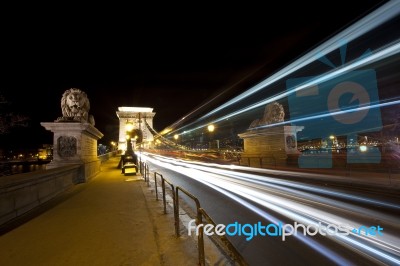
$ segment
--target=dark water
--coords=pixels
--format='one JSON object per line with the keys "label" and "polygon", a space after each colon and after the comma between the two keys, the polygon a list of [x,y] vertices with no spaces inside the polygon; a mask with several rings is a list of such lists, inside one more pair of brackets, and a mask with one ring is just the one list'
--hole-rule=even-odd
{"label": "dark water", "polygon": [[30,172],[38,170],[42,170],[46,169],[46,165],[44,164],[31,164],[29,165],[13,165],[12,168],[12,173],[16,174],[19,173],[23,173]]}
{"label": "dark water", "polygon": [[0,176],[5,176],[18,174],[23,173],[31,172],[39,170],[43,170],[46,169],[46,164],[41,163],[41,164],[30,163],[16,164],[12,164],[2,163],[4,164],[0,164]]}

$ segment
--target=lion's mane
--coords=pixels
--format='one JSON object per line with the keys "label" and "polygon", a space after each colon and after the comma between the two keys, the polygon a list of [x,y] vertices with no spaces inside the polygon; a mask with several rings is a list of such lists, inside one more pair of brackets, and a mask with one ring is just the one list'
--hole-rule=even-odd
{"label": "lion's mane", "polygon": [[283,106],[277,102],[275,102],[268,104],[265,108],[264,115],[262,119],[257,119],[252,122],[249,128],[255,128],[259,126],[274,124],[276,123],[283,122],[285,114]]}
{"label": "lion's mane", "polygon": [[75,88],[67,89],[63,94],[61,101],[61,108],[63,117],[58,119],[60,121],[71,121],[88,122],[94,125],[94,120],[92,116],[89,116],[90,104],[87,94],[79,89]]}

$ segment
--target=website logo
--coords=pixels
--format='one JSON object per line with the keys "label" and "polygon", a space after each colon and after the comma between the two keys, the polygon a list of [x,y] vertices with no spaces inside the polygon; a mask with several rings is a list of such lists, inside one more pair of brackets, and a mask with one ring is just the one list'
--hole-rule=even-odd
{"label": "website logo", "polygon": [[281,222],[277,224],[272,223],[266,224],[259,222],[252,224],[247,223],[243,224],[236,222],[231,223],[227,225],[221,224],[214,225],[212,224],[202,224],[196,225],[196,220],[194,219],[188,222],[188,235],[192,235],[192,233],[198,236],[201,229],[206,236],[216,235],[221,236],[225,235],[232,236],[242,236],[246,237],[246,242],[251,240],[256,236],[267,237],[280,237],[283,242],[289,236],[301,234],[305,236],[314,236],[318,234],[323,236],[330,235],[342,235],[346,236],[350,234],[355,234],[374,237],[377,236],[383,236],[383,229],[380,225],[367,227],[363,225],[357,228],[351,229],[351,226],[343,224],[339,225],[332,224],[322,225],[320,221],[317,225],[306,225],[295,222],[294,225],[289,224],[285,224]]}
{"label": "website logo", "polygon": [[[335,136],[347,136],[347,163],[379,163],[381,159],[381,154],[378,148],[373,146],[368,146],[368,149],[358,149],[358,133],[376,132],[382,129],[381,113],[379,107],[379,99],[376,74],[374,69],[365,69],[344,72],[337,76],[329,77],[333,72],[319,76],[301,77],[286,80],[286,87],[289,92],[301,87],[288,97],[290,117],[299,126],[304,126],[297,139],[311,140],[320,139],[325,152],[309,156],[304,154],[299,157],[298,162],[300,168],[332,168],[332,148],[338,144],[334,142]],[[318,60],[335,69],[337,68],[327,57],[323,56]],[[340,50],[342,65],[344,65],[347,45],[343,44]],[[362,57],[368,56],[371,52],[367,51]]]}

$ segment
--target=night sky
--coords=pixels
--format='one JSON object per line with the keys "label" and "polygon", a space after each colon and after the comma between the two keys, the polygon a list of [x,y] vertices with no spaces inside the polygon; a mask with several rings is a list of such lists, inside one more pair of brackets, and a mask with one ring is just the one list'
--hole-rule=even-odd
{"label": "night sky", "polygon": [[90,112],[95,118],[96,126],[105,136],[98,142],[107,144],[112,140],[118,140],[118,120],[116,113],[119,106],[153,107],[156,114],[153,121],[155,130],[160,131],[222,91],[226,91],[215,104],[219,104],[259,82],[342,30],[385,1],[366,1],[352,4],[348,1],[321,2],[316,8],[312,3],[290,3],[285,1],[269,6],[267,2],[258,4],[250,3],[224,7],[208,6],[167,6],[137,7],[113,9],[103,5],[101,13],[95,8],[88,10],[79,9],[68,12],[30,12],[28,7],[24,11],[18,10],[12,19],[2,21],[1,37],[1,68],[0,92],[13,111],[30,117],[29,127],[13,128],[9,134],[0,135],[1,147],[29,147],[52,142],[52,133],[41,127],[40,122],[52,122],[62,115],[60,103],[63,92],[72,87],[80,89],[87,93],[91,104]]}

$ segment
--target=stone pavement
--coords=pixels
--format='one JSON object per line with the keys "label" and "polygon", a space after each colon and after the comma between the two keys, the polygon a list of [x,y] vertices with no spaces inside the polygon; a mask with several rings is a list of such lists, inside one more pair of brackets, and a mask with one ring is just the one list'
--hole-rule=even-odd
{"label": "stone pavement", "polygon": [[[0,243],[0,266],[30,266],[97,265],[102,266],[125,265],[198,265],[198,251],[195,239],[182,233],[178,239],[175,235],[173,213],[171,209],[164,215],[162,200],[156,201],[154,191],[143,179],[140,175],[124,175],[117,168],[119,157],[114,157],[102,164],[102,171],[95,177],[87,183],[77,185],[62,195],[33,211],[6,227],[1,228]],[[228,265],[216,248],[206,245],[206,260],[208,265]]]}

